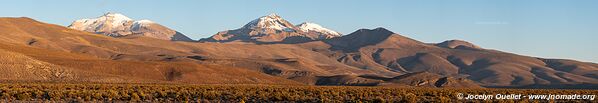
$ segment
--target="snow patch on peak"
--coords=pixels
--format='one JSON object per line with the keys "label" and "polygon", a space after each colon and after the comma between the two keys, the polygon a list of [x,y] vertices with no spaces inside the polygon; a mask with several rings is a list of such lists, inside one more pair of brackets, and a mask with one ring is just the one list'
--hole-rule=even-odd
{"label": "snow patch on peak", "polygon": [[101,33],[112,36],[116,36],[129,35],[126,33],[121,33],[124,32],[138,30],[144,27],[150,26],[150,25],[154,24],[154,22],[149,20],[139,20],[137,21],[130,18],[122,14],[112,12],[108,12],[96,18],[86,19],[77,20],[75,21],[69,26],[68,27],[73,29],[91,32],[97,33]]}
{"label": "snow patch on peak", "polygon": [[98,18],[96,18],[96,20],[105,21],[112,21],[112,25],[115,26],[120,25],[127,22],[133,21],[134,20],[124,15],[117,13],[107,12],[109,13],[107,13],[102,16]]}
{"label": "snow patch on peak", "polygon": [[155,22],[149,20],[143,19],[145,20],[139,20],[134,22],[133,24],[136,25],[145,25],[155,23]]}
{"label": "snow patch on peak", "polygon": [[79,25],[74,25],[68,26],[71,28],[81,30],[89,31],[93,31],[99,27],[103,26],[115,28],[121,27],[125,25],[125,24],[133,21],[133,19],[118,13],[109,12],[99,17],[90,19],[86,19],[76,20],[73,24],[77,23]]}
{"label": "snow patch on peak", "polygon": [[267,16],[268,17],[274,17],[277,18],[275,17],[279,18],[280,16],[275,13],[272,13]]}
{"label": "snow patch on peak", "polygon": [[109,12],[105,14],[101,17],[107,17],[115,19],[126,20],[133,20],[128,17],[122,14]]}
{"label": "snow patch on peak", "polygon": [[263,16],[257,19],[253,20],[244,26],[243,28],[251,29],[256,28],[260,28],[265,29],[263,28],[269,29],[273,29],[286,31],[290,29],[294,25],[289,25],[291,24],[287,21],[281,18],[281,17],[274,13],[271,14],[266,16]]}
{"label": "snow patch on peak", "polygon": [[134,22],[132,26],[132,29],[135,30],[140,29],[138,28],[150,26],[150,24],[154,24],[154,22],[149,20],[143,19],[145,20],[139,20]]}
{"label": "snow patch on peak", "polygon": [[339,36],[342,35],[338,32],[325,28],[318,24],[309,22],[306,22],[302,23],[296,26],[301,30],[305,32],[307,32],[311,31],[323,33],[330,34],[335,36]]}

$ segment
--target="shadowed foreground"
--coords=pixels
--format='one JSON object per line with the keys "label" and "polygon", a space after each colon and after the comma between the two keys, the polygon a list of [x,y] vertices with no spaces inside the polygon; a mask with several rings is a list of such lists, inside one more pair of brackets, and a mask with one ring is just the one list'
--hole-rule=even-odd
{"label": "shadowed foreground", "polygon": [[[5,83],[0,85],[0,96],[3,102],[28,101],[56,101],[71,102],[94,101],[125,101],[158,102],[172,101],[181,102],[283,102],[287,101],[306,102],[465,102],[457,98],[457,94],[521,94],[525,95],[530,94],[598,94],[598,90],[558,90],[528,89],[454,89],[446,88],[442,89],[434,88],[404,88],[382,87],[320,86],[292,86],[270,85],[190,85],[168,84],[71,84],[49,83]],[[523,99],[521,100],[486,100],[496,102],[509,102],[513,101],[526,102],[547,102],[547,100],[531,100]],[[593,102],[588,100],[573,100],[579,102]],[[562,100],[556,100],[560,102],[565,102]]]}

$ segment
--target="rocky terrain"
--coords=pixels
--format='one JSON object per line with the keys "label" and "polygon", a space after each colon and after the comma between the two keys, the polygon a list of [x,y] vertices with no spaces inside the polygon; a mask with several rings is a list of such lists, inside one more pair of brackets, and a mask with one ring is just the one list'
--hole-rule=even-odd
{"label": "rocky terrain", "polygon": [[[401,35],[384,28],[363,29],[344,35],[312,23],[304,23],[296,26],[274,14],[259,18],[238,29],[220,32],[199,42],[173,42],[172,35],[169,39],[153,36],[152,32],[143,31],[141,36],[135,36],[139,27],[133,25],[135,21],[124,20],[120,26],[98,26],[103,29],[87,29],[79,27],[89,20],[81,20],[68,27],[44,23],[28,18],[0,18],[0,51],[2,60],[0,68],[3,72],[0,79],[8,81],[92,82],[113,83],[175,83],[198,84],[266,84],[289,85],[339,85],[362,86],[392,86],[448,88],[472,88],[495,87],[518,88],[540,87],[545,88],[585,88],[598,85],[598,64],[572,60],[539,58],[486,49],[463,40],[450,40],[439,43],[424,43]],[[107,19],[106,24],[121,20]]]}

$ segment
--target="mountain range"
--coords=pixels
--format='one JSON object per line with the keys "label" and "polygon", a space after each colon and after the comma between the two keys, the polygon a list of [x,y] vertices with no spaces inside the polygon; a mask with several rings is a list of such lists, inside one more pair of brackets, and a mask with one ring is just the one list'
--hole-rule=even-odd
{"label": "mountain range", "polygon": [[316,40],[328,39],[341,36],[341,33],[323,27],[318,24],[309,22],[305,22],[298,25],[294,25],[282,18],[276,14],[272,14],[265,16],[261,17],[250,22],[240,28],[233,30],[222,31],[208,38],[202,39],[199,41],[212,42],[240,42],[263,43],[298,43],[311,41]]}
{"label": "mountain range", "polygon": [[598,64],[573,60],[532,57],[488,49],[462,40],[449,40],[439,43],[426,43],[409,38],[384,28],[362,29],[345,35],[317,24],[308,22],[294,25],[275,14],[264,16],[250,22],[238,29],[222,31],[210,37],[194,41],[175,31],[148,20],[132,20],[121,14],[108,13],[98,18],[78,20],[68,27],[40,22],[29,18],[0,18],[0,59],[1,72],[0,79],[8,81],[92,82],[113,83],[179,83],[202,84],[266,84],[289,85],[339,85],[362,86],[384,86],[472,88],[589,88],[598,85]]}

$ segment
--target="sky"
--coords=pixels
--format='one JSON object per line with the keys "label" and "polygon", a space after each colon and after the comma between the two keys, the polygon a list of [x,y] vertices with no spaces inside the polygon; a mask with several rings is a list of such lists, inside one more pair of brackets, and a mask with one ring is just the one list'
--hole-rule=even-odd
{"label": "sky", "polygon": [[240,27],[252,20],[274,12],[294,24],[299,24],[306,21],[317,23],[325,27],[347,34],[359,29],[366,28],[371,29],[379,27],[383,27],[400,34],[423,42],[434,43],[452,39],[457,39],[471,42],[484,48],[493,49],[524,55],[548,58],[574,59],[581,61],[598,63],[598,10],[598,0],[11,0],[0,3],[0,17],[29,17],[44,22],[67,26],[74,20],[86,18],[94,18],[102,15],[107,12],[114,12],[123,14],[133,19],[148,19],[178,31],[194,39],[198,39],[208,37],[220,31],[235,29]]}

